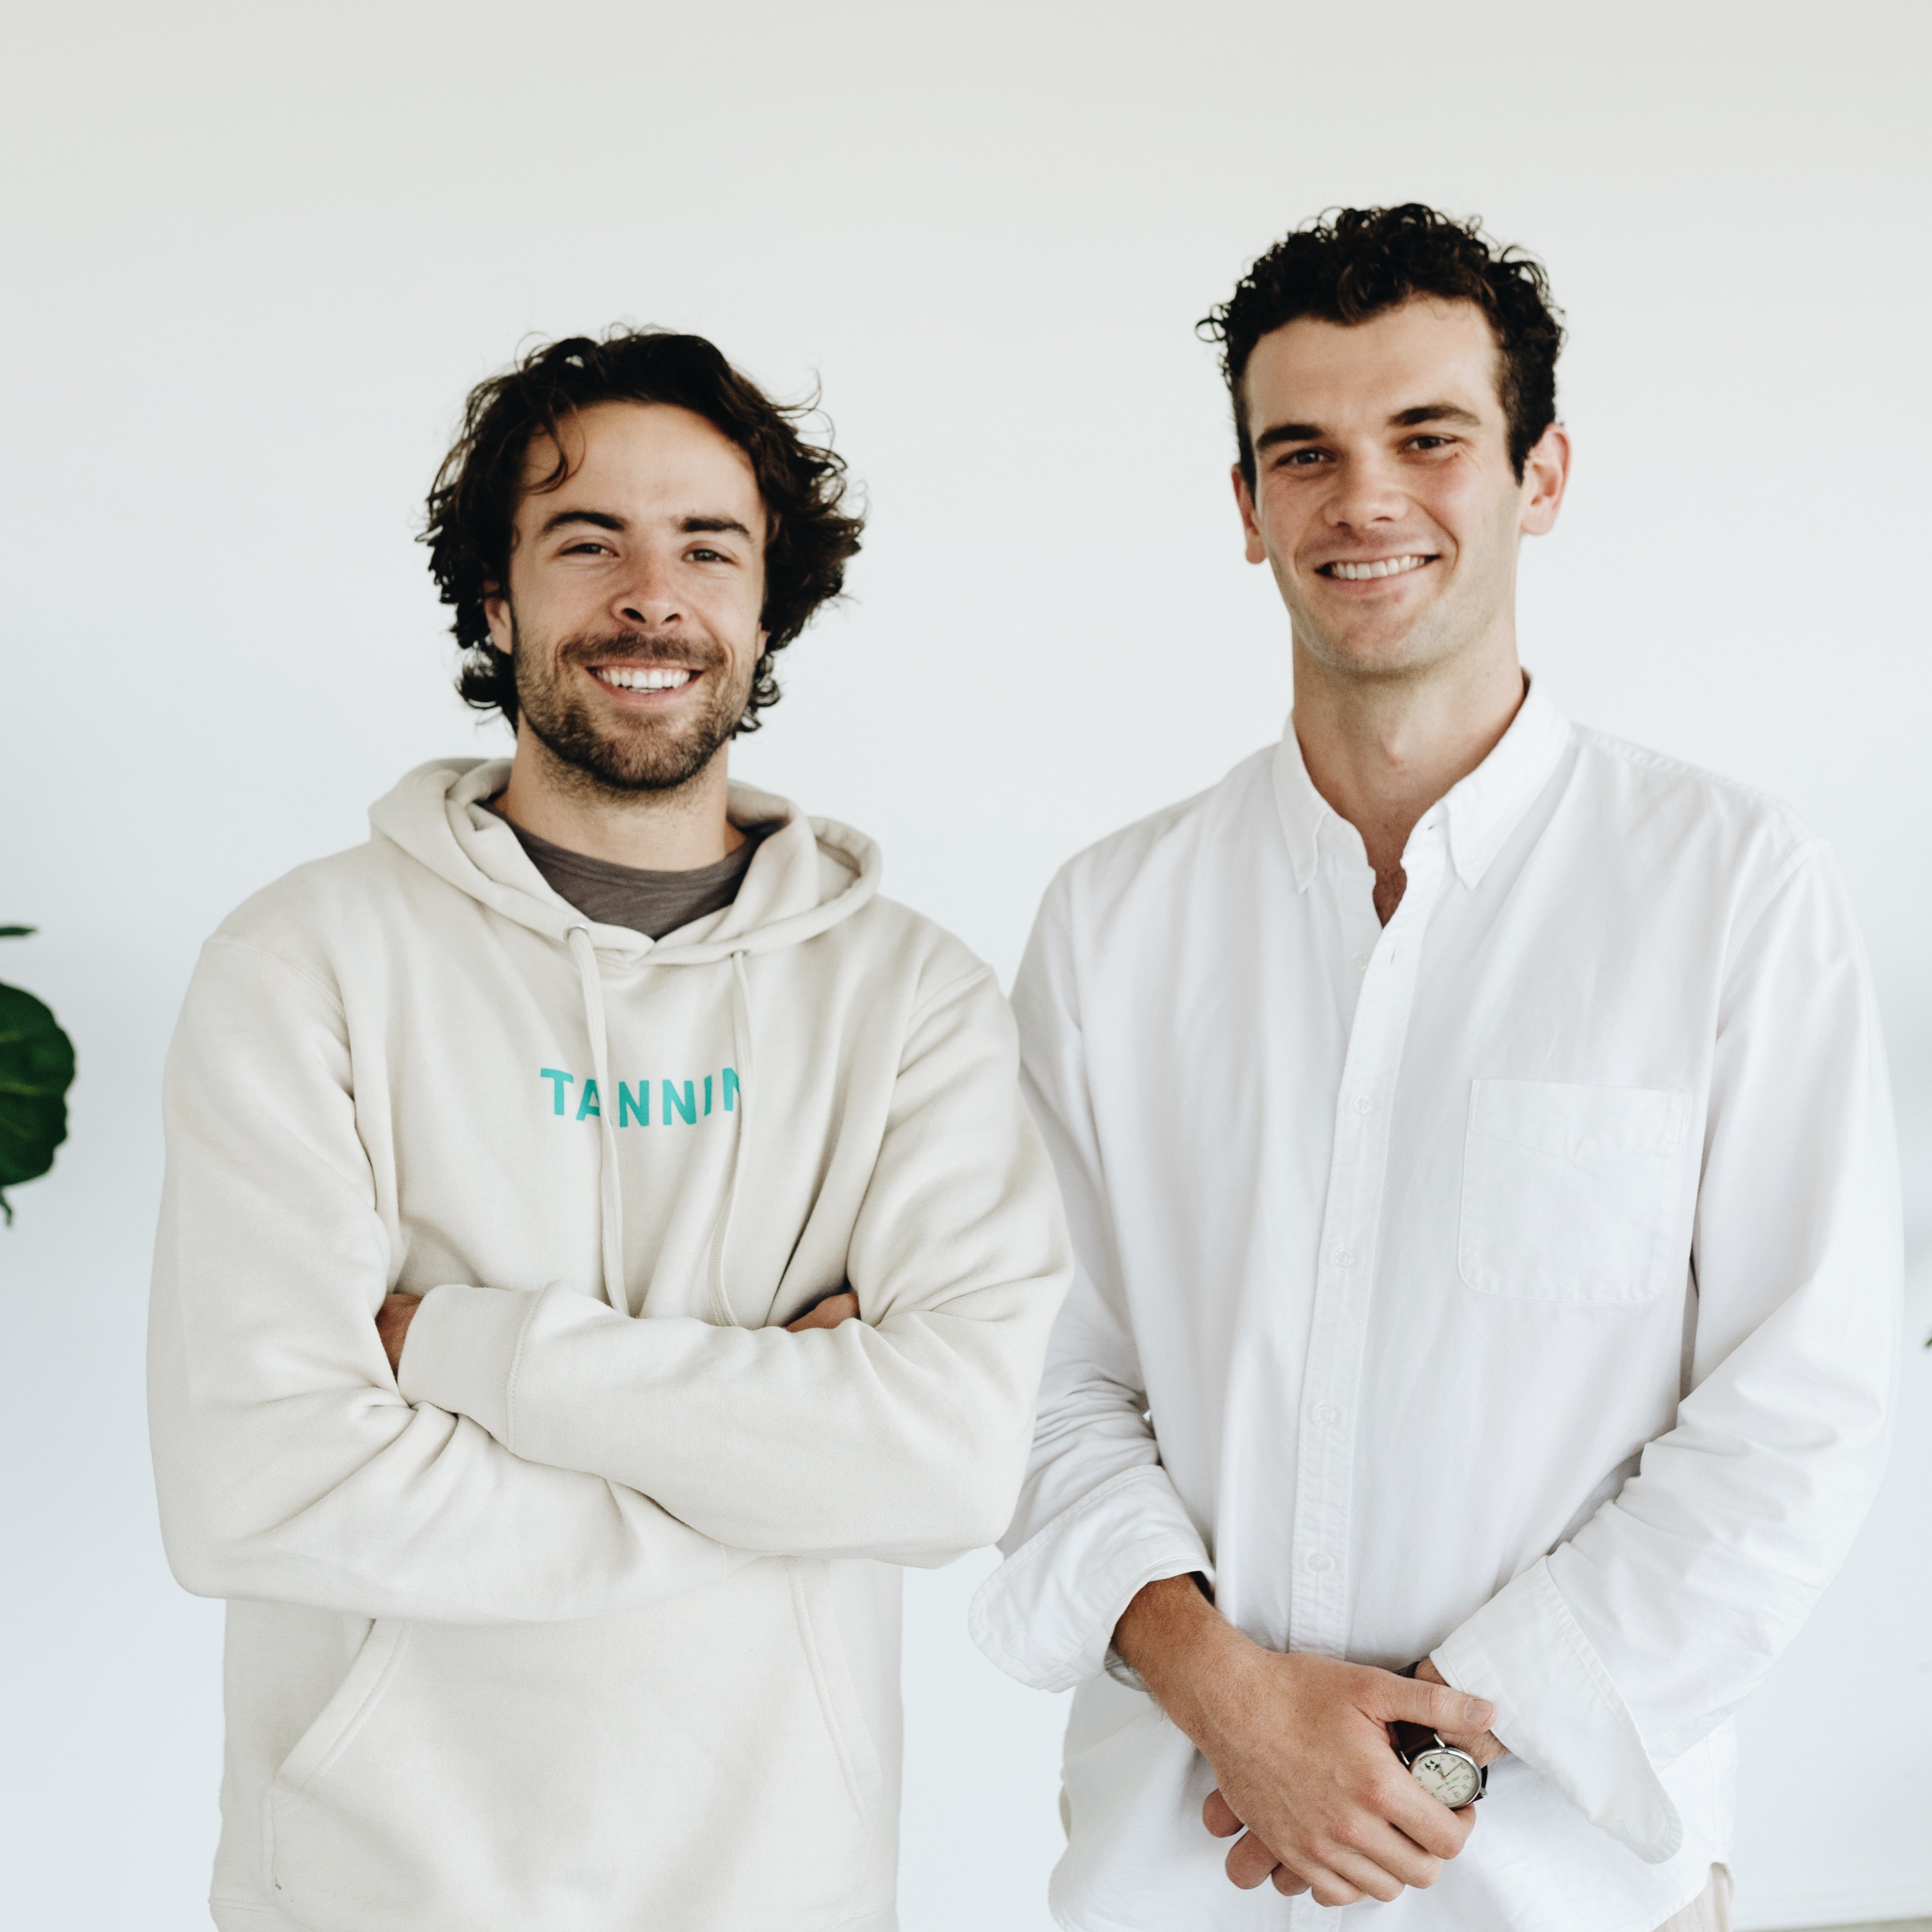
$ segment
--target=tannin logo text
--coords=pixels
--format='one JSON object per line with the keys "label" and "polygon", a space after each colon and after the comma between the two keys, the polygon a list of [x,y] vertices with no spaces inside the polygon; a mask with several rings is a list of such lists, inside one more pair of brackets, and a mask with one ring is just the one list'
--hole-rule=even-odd
{"label": "tannin logo text", "polygon": [[[653,1088],[657,1089],[656,1124],[666,1127],[695,1124],[713,1112],[715,1099],[721,1112],[731,1113],[742,1104],[742,1089],[736,1070],[728,1066],[716,1076],[709,1074],[678,1082],[669,1078],[614,1081],[616,1126],[622,1128],[634,1124],[648,1127],[653,1124]],[[568,1071],[547,1067],[539,1070],[539,1080],[549,1083],[554,1117],[582,1121],[602,1115],[603,1100],[594,1076],[578,1077]]]}

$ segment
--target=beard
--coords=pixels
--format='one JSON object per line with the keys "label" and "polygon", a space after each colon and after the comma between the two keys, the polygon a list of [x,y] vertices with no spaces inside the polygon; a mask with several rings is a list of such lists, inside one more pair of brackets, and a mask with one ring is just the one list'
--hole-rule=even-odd
{"label": "beard", "polygon": [[[724,681],[730,658],[712,637],[701,632],[664,636],[640,630],[571,639],[554,650],[527,649],[513,611],[512,656],[520,720],[560,763],[594,788],[627,794],[674,790],[696,778],[732,736],[743,716],[750,695],[751,665],[731,686]],[[638,666],[671,665],[710,674],[708,700],[700,711],[680,718],[620,716],[598,720],[571,673],[593,661]]]}

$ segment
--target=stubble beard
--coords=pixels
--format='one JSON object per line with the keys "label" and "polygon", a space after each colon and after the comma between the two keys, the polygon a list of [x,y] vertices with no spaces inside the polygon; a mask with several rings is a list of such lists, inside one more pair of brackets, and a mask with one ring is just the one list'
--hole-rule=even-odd
{"label": "stubble beard", "polygon": [[[638,630],[572,639],[554,650],[529,646],[512,614],[512,658],[520,719],[564,770],[590,788],[626,794],[674,790],[695,780],[728,741],[742,717],[750,694],[750,665],[730,686],[724,680],[730,658],[715,640],[703,634],[681,634],[674,638]],[[572,673],[592,660],[635,665],[676,664],[709,674],[710,701],[696,714],[676,718],[642,716],[603,724],[574,692]]]}

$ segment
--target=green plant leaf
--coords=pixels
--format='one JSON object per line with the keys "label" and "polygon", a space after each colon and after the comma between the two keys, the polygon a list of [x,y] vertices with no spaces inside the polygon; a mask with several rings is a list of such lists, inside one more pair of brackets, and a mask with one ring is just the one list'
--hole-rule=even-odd
{"label": "green plant leaf", "polygon": [[46,1173],[67,1132],[65,1095],[75,1074],[74,1046],[45,1004],[20,988],[0,984],[0,1208],[10,1222],[12,1210],[4,1199],[4,1189]]}

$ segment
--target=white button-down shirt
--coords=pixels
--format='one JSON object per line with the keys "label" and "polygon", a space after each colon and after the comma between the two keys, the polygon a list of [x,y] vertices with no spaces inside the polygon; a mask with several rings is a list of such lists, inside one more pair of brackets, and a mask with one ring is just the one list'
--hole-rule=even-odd
{"label": "white button-down shirt", "polygon": [[1730,1836],[1734,1710],[1787,1643],[1840,1562],[1882,1473],[1903,1269],[1894,1140],[1871,983],[1842,887],[1822,844],[1762,796],[1570,724],[1534,687],[1498,747],[1418,824],[1404,853],[1405,896],[1382,928],[1362,840],[1315,792],[1292,731],[1210,791],[1118,834],[1072,862],[1051,887],[1016,988],[1030,1095],[1056,1159],[1082,1265],[1049,1354],[1033,1462],[1001,1566],[974,1606],[975,1636],[1003,1668],[1042,1688],[1078,1685],[1065,1753],[1071,1840],[1052,1886],[1059,1922],[1082,1932],[1312,1925],[1312,1903],[1234,1891],[1199,1814],[1211,1774],[1148,1696],[1105,1670],[1112,1625],[1142,1583],[1196,1568],[1212,1575],[1220,1610],[1262,1644],[1396,1666],[1431,1652],[1451,1683],[1493,1700],[1506,1745],[1468,1844],[1433,1889],[1360,1910],[1406,1932],[1641,1932],[1696,1895]]}

